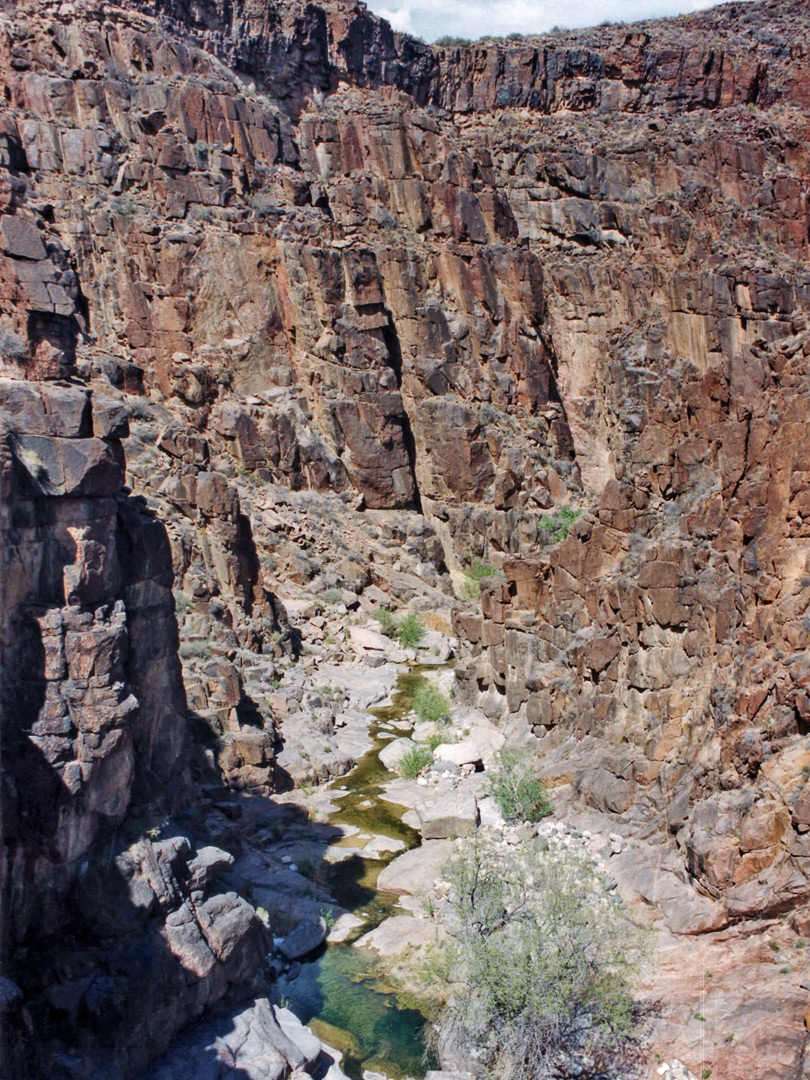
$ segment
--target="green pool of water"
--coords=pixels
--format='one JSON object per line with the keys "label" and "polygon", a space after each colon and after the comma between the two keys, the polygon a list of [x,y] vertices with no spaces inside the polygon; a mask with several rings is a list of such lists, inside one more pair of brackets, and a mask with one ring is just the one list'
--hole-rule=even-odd
{"label": "green pool of water", "polygon": [[[376,954],[348,943],[327,946],[313,961],[304,964],[296,979],[278,984],[278,992],[302,1021],[311,1025],[320,1038],[344,1053],[342,1068],[354,1080],[361,1080],[363,1069],[380,1071],[391,1077],[424,1077],[426,1070],[439,1067],[425,1049],[427,1022],[419,1011],[406,1006],[377,982]],[[388,740],[379,738],[378,731],[407,714],[424,668],[415,667],[399,677],[391,705],[371,710],[375,718],[371,726],[372,747],[351,772],[335,783],[336,790],[348,789],[329,822],[357,826],[361,831],[386,835],[402,840],[409,849],[419,844],[419,834],[402,822],[404,808],[380,799],[381,786],[391,780],[391,775],[379,762],[378,753]],[[334,865],[330,872],[330,886],[338,903],[366,920],[358,933],[365,934],[394,912],[397,896],[376,891],[377,875],[393,856],[383,860],[352,859]]]}

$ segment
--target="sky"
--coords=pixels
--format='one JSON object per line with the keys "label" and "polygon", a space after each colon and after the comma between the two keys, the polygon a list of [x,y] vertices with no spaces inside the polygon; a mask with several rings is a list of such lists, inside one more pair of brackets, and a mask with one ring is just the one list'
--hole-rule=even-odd
{"label": "sky", "polygon": [[715,6],[719,0],[365,0],[369,9],[388,20],[395,29],[410,33],[431,43],[444,34],[476,39],[484,35],[501,36],[512,32],[542,33],[556,26],[571,28],[597,25],[603,21],[624,22],[695,12]]}

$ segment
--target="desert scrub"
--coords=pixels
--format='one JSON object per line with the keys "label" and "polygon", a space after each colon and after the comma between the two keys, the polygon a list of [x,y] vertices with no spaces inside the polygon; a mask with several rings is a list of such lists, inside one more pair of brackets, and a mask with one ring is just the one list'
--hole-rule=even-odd
{"label": "desert scrub", "polygon": [[425,625],[420,615],[416,612],[410,612],[398,623],[395,633],[396,638],[403,648],[413,648],[418,645],[425,633]]}
{"label": "desert scrub", "polygon": [[434,733],[428,740],[427,745],[430,750],[435,752],[438,746],[452,744],[458,741],[458,737],[453,731],[449,724],[444,723],[439,725]]}
{"label": "desert scrub", "polygon": [[495,758],[489,781],[489,789],[504,818],[510,822],[528,821],[535,822],[551,814],[553,809],[543,784],[535,775],[530,760],[513,750],[504,749]]}
{"label": "desert scrub", "polygon": [[573,525],[582,513],[582,509],[568,505],[563,507],[556,513],[543,515],[538,524],[538,531],[541,538],[546,542],[557,543],[567,538]]}
{"label": "desert scrub", "polygon": [[397,766],[397,771],[404,779],[415,779],[433,760],[432,751],[426,746],[414,746],[406,751]]}
{"label": "desert scrub", "polygon": [[381,633],[389,637],[393,637],[396,631],[397,626],[395,618],[389,608],[385,607],[380,607],[373,612],[373,618],[378,622]]}
{"label": "desert scrub", "polygon": [[464,573],[459,592],[459,600],[474,601],[480,599],[481,591],[481,581],[497,572],[495,567],[485,563],[482,559],[475,558]]}
{"label": "desert scrub", "polygon": [[188,640],[181,642],[179,649],[179,654],[181,659],[204,658],[210,657],[212,652],[212,646],[210,641],[206,639],[204,640]]}
{"label": "desert scrub", "polygon": [[175,610],[177,615],[184,615],[188,613],[192,610],[192,602],[190,597],[185,593],[181,591],[174,592]]}
{"label": "desert scrub", "polygon": [[450,713],[450,703],[434,684],[425,679],[419,683],[414,692],[412,706],[420,720],[436,722],[446,719]]}
{"label": "desert scrub", "polygon": [[449,886],[444,918],[448,938],[431,949],[424,970],[440,1008],[439,1031],[452,1031],[460,1044],[475,1048],[485,1076],[493,1080],[543,1080],[570,1073],[565,1064],[571,1051],[585,1050],[594,1060],[594,1072],[601,1072],[609,1060],[611,1075],[620,1061],[622,1045],[632,1032],[633,992],[645,941],[607,894],[604,880],[585,851],[554,846],[546,850],[536,839],[509,850],[483,832],[461,843],[442,873]]}
{"label": "desert scrub", "polygon": [[424,615],[424,622],[427,629],[431,631],[435,631],[449,637],[453,634],[452,626],[449,620],[445,615],[435,612],[431,612]]}

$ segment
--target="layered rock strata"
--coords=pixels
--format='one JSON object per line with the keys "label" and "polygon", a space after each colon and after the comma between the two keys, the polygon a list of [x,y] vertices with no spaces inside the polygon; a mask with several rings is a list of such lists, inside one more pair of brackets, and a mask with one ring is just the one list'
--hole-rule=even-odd
{"label": "layered rock strata", "polygon": [[[805,505],[808,321],[808,94],[802,61],[810,48],[809,3],[729,4],[695,17],[439,50],[396,34],[359,4],[133,0],[121,5],[0,1],[0,320],[3,771],[2,942],[13,951],[50,941],[105,844],[130,885],[131,918],[109,934],[158,944],[161,980],[192,972],[154,1045],[258,967],[262,938],[247,904],[194,878],[194,837],[154,854],[150,838],[122,834],[141,805],[161,814],[183,799],[190,757],[208,805],[225,784],[257,794],[309,777],[288,720],[310,713],[331,739],[336,715],[321,699],[277,695],[282,666],[300,647],[277,595],[290,582],[335,593],[341,606],[413,599],[423,577],[431,603],[452,599],[447,575],[480,556],[502,570],[454,620],[468,650],[458,669],[460,692],[538,754],[549,781],[633,831],[666,842],[665,866],[697,902],[682,905],[676,928],[694,933],[744,918],[787,914],[806,933],[808,888],[807,624],[810,583]],[[139,1069],[145,1030],[123,1003],[141,989],[100,953],[106,998],[74,956],[25,983],[47,1024],[57,1014],[66,1043],[114,999],[136,1041],[118,1047],[124,1072]],[[206,908],[234,925],[234,954],[216,944]],[[2,1007],[25,1024],[16,987],[0,984]],[[205,747],[187,754],[186,705]],[[153,856],[172,883],[147,891]],[[171,589],[183,632],[184,698]],[[580,512],[567,539],[559,512]],[[304,600],[308,632],[324,634]]]}

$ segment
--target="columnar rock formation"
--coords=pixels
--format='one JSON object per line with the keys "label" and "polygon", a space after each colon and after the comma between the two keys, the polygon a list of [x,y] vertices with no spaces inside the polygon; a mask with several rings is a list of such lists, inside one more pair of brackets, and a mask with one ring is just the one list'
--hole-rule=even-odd
{"label": "columnar rock formation", "polygon": [[[417,513],[384,526],[423,553],[426,577],[482,556],[504,571],[485,582],[482,608],[460,607],[455,622],[467,650],[458,670],[460,690],[538,753],[549,780],[668,844],[693,902],[672,919],[692,933],[747,916],[787,913],[810,929],[808,691],[810,575],[806,393],[810,324],[808,177],[810,3],[780,0],[722,6],[699,16],[448,50],[396,35],[360,3],[253,0],[0,1],[0,329],[3,786],[2,936],[4,947],[49,940],[83,872],[141,806],[162,814],[189,797],[189,759],[207,781],[266,794],[278,779],[272,662],[298,649],[274,586],[316,576],[306,552],[325,538],[304,534],[278,492],[338,493],[352,511]],[[259,965],[261,934],[246,904],[211,891],[219,857],[203,873],[183,837],[155,854],[146,836],[118,868],[141,888],[158,863],[169,878],[112,935],[160,934],[168,956],[188,958],[168,927],[207,939],[194,960],[192,1016]],[[365,586],[381,580],[371,541],[339,562]],[[204,905],[235,920],[236,960],[213,943]],[[568,537],[552,544],[542,522],[567,504],[581,512]],[[187,707],[221,740],[192,752]],[[188,699],[180,676],[172,587],[183,626]],[[164,1043],[182,1021],[177,1009],[155,1040]],[[131,1070],[142,1066],[133,1042],[124,1055]]]}

